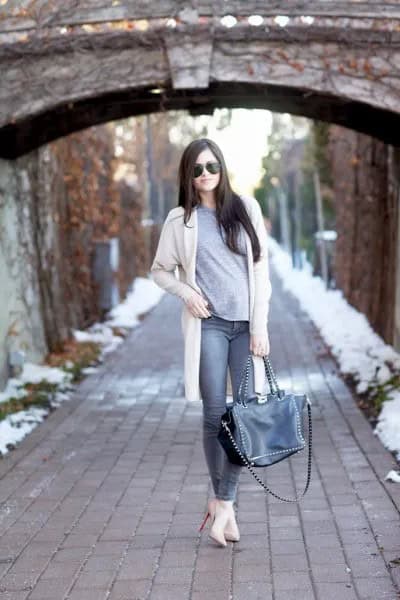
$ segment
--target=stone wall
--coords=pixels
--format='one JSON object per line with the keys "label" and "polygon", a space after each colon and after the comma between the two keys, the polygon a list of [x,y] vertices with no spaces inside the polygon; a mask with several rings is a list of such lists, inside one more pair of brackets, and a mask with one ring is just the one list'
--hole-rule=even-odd
{"label": "stone wall", "polygon": [[335,254],[335,273],[337,284],[349,302],[365,315],[376,332],[388,343],[393,344],[395,340],[395,299],[399,209],[399,175],[394,176],[391,158],[393,149],[377,139],[343,128],[332,125],[330,135],[330,148],[335,202],[337,238]]}
{"label": "stone wall", "polygon": [[31,162],[37,165],[43,158],[44,152],[39,150],[14,162],[0,160],[0,279],[1,283],[0,304],[0,388],[4,385],[8,377],[7,359],[9,351],[20,350],[25,352],[28,360],[39,361],[47,349],[41,311],[40,292],[34,223],[34,198],[33,183],[30,177]]}

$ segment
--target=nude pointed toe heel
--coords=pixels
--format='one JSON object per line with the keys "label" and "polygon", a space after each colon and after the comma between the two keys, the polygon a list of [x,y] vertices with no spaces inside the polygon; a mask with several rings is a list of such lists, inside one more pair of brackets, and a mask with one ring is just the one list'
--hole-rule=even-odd
{"label": "nude pointed toe heel", "polygon": [[219,544],[220,546],[225,547],[227,546],[226,539],[224,534],[224,530],[229,518],[229,513],[217,504],[214,516],[209,534],[209,537]]}
{"label": "nude pointed toe heel", "polygon": [[[226,546],[226,541],[239,541],[240,537],[239,530],[235,519],[235,515],[232,501],[216,501],[215,511],[215,515],[209,536],[222,546]],[[223,537],[225,541],[224,544]]]}
{"label": "nude pointed toe heel", "polygon": [[229,541],[236,542],[240,541],[240,534],[238,526],[234,515],[233,516],[231,515],[228,520],[227,524],[224,531],[225,539]]}
{"label": "nude pointed toe heel", "polygon": [[[229,516],[223,531],[225,540],[228,541],[236,542],[240,540],[240,535],[238,527],[236,521],[234,512],[233,507],[229,512]],[[214,519],[216,508],[217,500],[214,498],[208,502],[207,511],[198,531],[200,532],[203,530],[209,518],[212,527]],[[220,535],[216,541],[222,541]],[[221,545],[226,545],[222,543]]]}

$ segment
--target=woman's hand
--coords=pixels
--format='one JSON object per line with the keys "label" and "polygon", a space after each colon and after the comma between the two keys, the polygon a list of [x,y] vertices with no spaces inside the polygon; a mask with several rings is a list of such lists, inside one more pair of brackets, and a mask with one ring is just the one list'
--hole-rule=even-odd
{"label": "woman's hand", "polygon": [[270,344],[267,332],[266,334],[262,335],[250,335],[250,352],[256,356],[262,357],[266,355],[269,355],[270,351]]}
{"label": "woman's hand", "polygon": [[185,299],[185,302],[192,315],[199,318],[207,318],[212,315],[207,307],[209,302],[195,290],[191,290],[191,291]]}

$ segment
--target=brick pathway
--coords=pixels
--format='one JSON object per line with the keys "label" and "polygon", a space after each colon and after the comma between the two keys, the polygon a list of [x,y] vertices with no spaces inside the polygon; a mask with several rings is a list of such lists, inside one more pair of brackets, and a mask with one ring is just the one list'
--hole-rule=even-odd
{"label": "brick pathway", "polygon": [[[208,537],[208,529],[197,533],[210,489],[201,443],[201,404],[186,403],[182,395],[182,342],[180,330],[180,301],[168,294],[98,372],[83,381],[74,397],[56,411],[0,463],[0,600],[88,600],[191,599],[336,600],[399,599],[400,566],[389,563],[400,556],[399,506],[400,486],[382,481],[393,462],[357,408],[315,328],[293,297],[283,293],[279,280],[274,274],[270,329],[272,362],[282,388],[294,381],[298,390],[307,390],[314,404],[314,460],[312,485],[301,505],[283,504],[266,495],[245,469],[241,476],[238,500],[238,518],[242,535],[241,542],[219,549]],[[301,488],[305,472],[305,457],[299,455],[268,469],[268,482],[282,493],[293,493],[294,480]]]}

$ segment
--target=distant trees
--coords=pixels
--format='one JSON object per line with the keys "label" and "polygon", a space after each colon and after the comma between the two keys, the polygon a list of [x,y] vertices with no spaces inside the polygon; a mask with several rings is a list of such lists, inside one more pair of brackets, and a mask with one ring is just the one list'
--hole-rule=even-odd
{"label": "distant trees", "polygon": [[320,183],[324,230],[336,230],[337,237],[332,258],[333,285],[341,289],[350,303],[365,314],[374,329],[389,343],[393,343],[398,209],[397,195],[399,191],[399,157],[393,148],[376,139],[346,128],[284,115],[274,115],[272,130],[268,140],[269,150],[263,161],[265,174],[255,194],[271,224],[271,233],[292,255],[294,265],[301,266],[301,254],[305,253],[309,261],[320,268],[319,259],[316,253],[315,234],[318,228],[316,202],[315,173]]}
{"label": "distant trees", "polygon": [[268,153],[263,160],[263,166],[265,173],[255,194],[271,224],[271,234],[291,253],[294,265],[301,266],[304,254],[312,264],[315,260],[315,245],[314,235],[317,229],[315,194],[313,175],[316,169],[320,172],[325,229],[334,228],[334,213],[332,205],[332,193],[329,185],[330,181],[329,164],[325,157],[326,145],[324,124],[315,124],[304,118],[275,113],[273,116],[271,133],[268,138]]}

